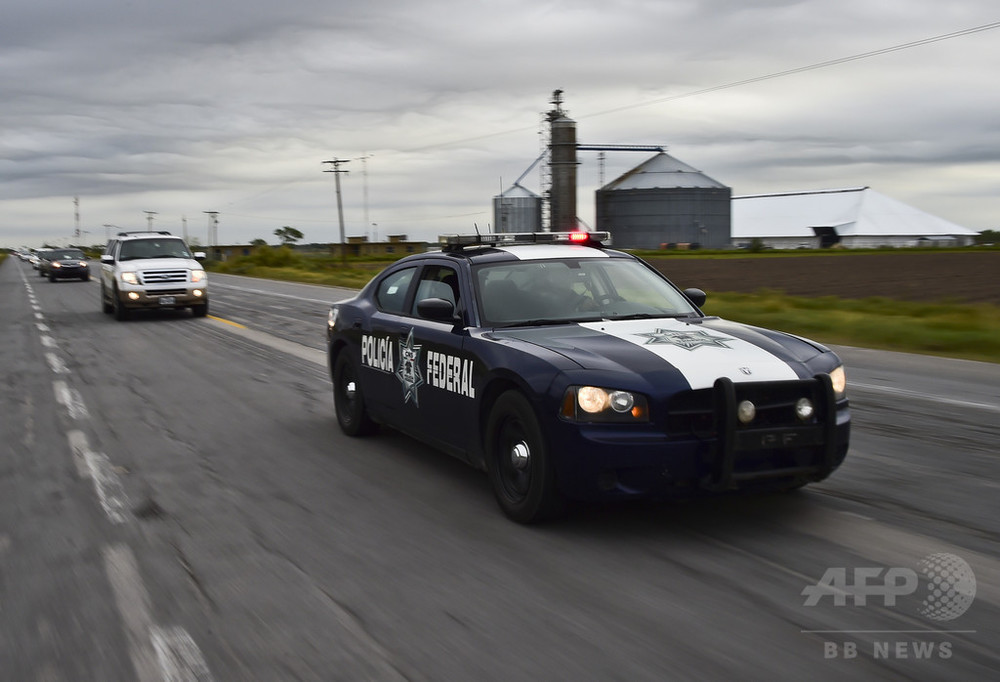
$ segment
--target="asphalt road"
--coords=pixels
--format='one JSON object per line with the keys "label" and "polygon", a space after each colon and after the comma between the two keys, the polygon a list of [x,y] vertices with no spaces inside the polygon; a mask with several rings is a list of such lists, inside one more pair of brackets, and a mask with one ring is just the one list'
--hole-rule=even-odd
{"label": "asphalt road", "polygon": [[[1000,562],[997,446],[1000,439],[1000,366],[841,348],[847,362],[854,419],[852,449],[844,466],[827,481],[790,495],[575,509],[564,521],[540,527],[519,527],[500,515],[484,475],[392,431],[364,440],[346,439],[337,428],[323,350],[326,310],[345,290],[211,275],[211,317],[197,320],[184,311],[142,314],[123,324],[100,312],[97,281],[48,283],[23,263],[7,258],[0,270],[0,680],[351,680],[996,679],[1000,673]],[[950,560],[948,579],[965,578],[959,593],[930,595],[932,568]]]}

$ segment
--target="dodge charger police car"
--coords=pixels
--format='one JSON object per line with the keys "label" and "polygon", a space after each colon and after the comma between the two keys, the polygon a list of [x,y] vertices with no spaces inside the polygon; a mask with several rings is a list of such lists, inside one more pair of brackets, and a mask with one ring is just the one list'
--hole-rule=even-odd
{"label": "dodge charger police car", "polygon": [[651,266],[633,255],[602,247],[608,233],[574,232],[443,236],[441,251],[408,256],[383,271],[353,298],[332,305],[327,324],[328,356],[338,423],[348,436],[368,435],[381,423],[434,445],[487,472],[501,510],[515,522],[535,522],[559,513],[567,500],[619,499],[793,489],[826,478],[845,459],[851,425],[844,369],[837,355],[820,344],[792,335],[723,320],[700,312],[706,295],[698,289],[679,290]]}

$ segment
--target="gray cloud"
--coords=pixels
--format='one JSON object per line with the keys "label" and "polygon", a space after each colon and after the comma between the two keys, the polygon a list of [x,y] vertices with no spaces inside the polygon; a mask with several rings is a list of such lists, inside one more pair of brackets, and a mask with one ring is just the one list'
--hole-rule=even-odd
{"label": "gray cloud", "polygon": [[[351,159],[343,190],[349,235],[380,229],[425,238],[490,222],[490,197],[523,172],[540,152],[539,125],[552,90],[562,88],[582,142],[667,144],[673,154],[744,193],[865,184],[973,229],[996,228],[997,190],[989,180],[1000,172],[999,91],[990,85],[1000,61],[996,32],[984,32],[827,68],[693,96],[689,93],[993,22],[999,18],[987,0],[957,0],[946,5],[914,0],[904,7],[865,1],[624,0],[617,3],[575,0],[496,3],[473,0],[334,2],[328,0],[242,1],[12,0],[0,30],[0,246],[71,237],[73,196],[80,196],[83,228],[99,236],[105,224],[142,227],[146,209],[169,229],[202,220],[204,210],[219,210],[222,239],[239,243],[271,235],[275,226],[298,225],[310,240],[335,239],[332,182],[320,162],[334,156]],[[582,156],[579,214],[591,222],[599,169],[595,156]],[[604,169],[606,182],[644,159],[641,155],[608,155]],[[536,173],[525,182],[538,190]]]}

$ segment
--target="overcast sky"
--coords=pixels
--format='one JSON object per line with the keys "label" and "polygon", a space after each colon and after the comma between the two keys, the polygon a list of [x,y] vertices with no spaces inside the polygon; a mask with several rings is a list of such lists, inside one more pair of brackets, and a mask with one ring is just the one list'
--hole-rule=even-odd
{"label": "overcast sky", "polygon": [[[878,191],[973,230],[1000,228],[1000,27],[773,78],[756,79],[996,23],[1000,17],[996,0],[506,0],[86,0],[5,0],[0,27],[0,246],[104,242],[109,229],[146,229],[148,211],[155,211],[153,226],[207,243],[207,211],[219,211],[219,243],[246,243],[257,237],[275,243],[274,229],[289,225],[302,231],[307,242],[339,241],[334,177],[323,160],[351,159],[340,178],[347,235],[402,234],[423,240],[492,224],[491,198],[525,172],[541,151],[540,125],[554,89],[564,90],[564,108],[577,123],[580,144],[664,144],[670,154],[732,188],[735,195],[869,185]],[[581,152],[578,212],[591,225],[601,170],[596,153]],[[603,168],[605,183],[645,160],[649,154],[611,153]],[[79,197],[80,240],[75,240],[74,197]],[[521,183],[540,192],[537,168]]]}

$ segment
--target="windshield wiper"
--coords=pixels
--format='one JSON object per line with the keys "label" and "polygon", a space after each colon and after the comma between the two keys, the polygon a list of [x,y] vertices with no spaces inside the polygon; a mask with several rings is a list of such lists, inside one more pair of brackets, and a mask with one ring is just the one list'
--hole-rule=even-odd
{"label": "windshield wiper", "polygon": [[557,325],[563,325],[574,324],[582,322],[596,322],[601,320],[601,317],[589,317],[585,318],[539,318],[508,323],[499,326],[505,328],[511,327],[532,326]]}
{"label": "windshield wiper", "polygon": [[674,319],[696,317],[695,313],[637,313],[603,318],[610,320],[624,320],[669,318]]}

